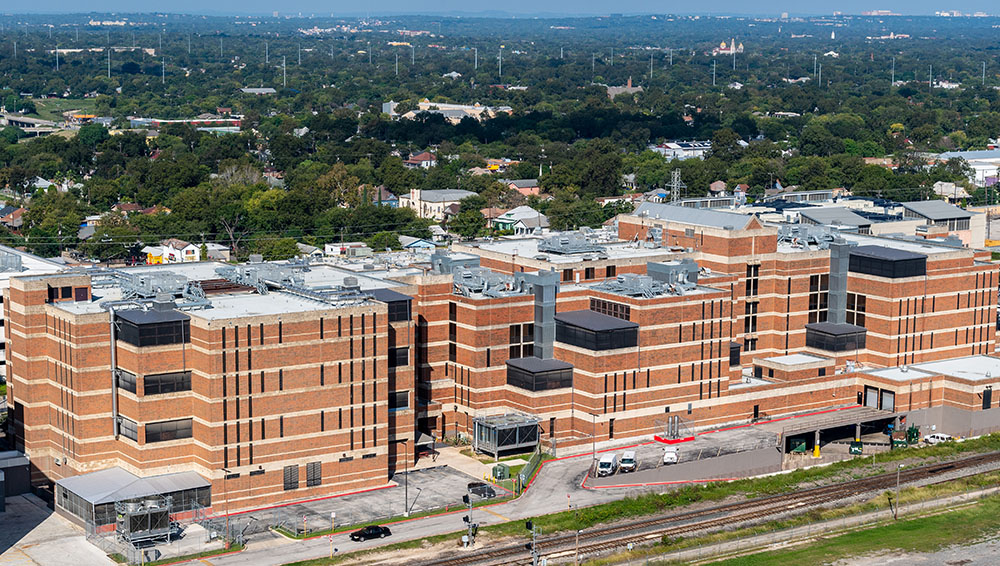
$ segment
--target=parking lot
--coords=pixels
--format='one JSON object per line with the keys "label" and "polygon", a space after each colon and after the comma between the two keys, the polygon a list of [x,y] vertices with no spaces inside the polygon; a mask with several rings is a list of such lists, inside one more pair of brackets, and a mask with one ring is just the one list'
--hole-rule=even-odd
{"label": "parking lot", "polygon": [[[663,454],[668,445],[653,441],[626,450],[635,450],[638,463],[636,471],[628,473],[617,472],[614,476],[597,478],[592,475],[587,481],[586,487],[606,487],[615,485],[728,478],[745,475],[749,472],[780,466],[781,461],[777,434],[754,427],[745,427],[737,429],[718,431],[695,436],[693,441],[670,445],[676,451],[678,459],[676,464],[663,465]],[[597,452],[597,459],[606,454],[616,454],[620,459],[626,448]],[[773,451],[778,457],[771,456]]]}
{"label": "parking lot", "polygon": [[[271,524],[282,524],[294,531],[302,529],[304,523],[310,532],[330,528],[331,513],[336,512],[336,525],[371,523],[404,514],[404,498],[408,497],[410,514],[462,505],[462,497],[466,494],[468,483],[477,480],[450,467],[440,466],[397,474],[393,479],[398,485],[381,489],[295,504],[283,507],[249,512],[241,515],[254,517],[259,521]],[[506,495],[500,488],[495,488],[499,497]]]}

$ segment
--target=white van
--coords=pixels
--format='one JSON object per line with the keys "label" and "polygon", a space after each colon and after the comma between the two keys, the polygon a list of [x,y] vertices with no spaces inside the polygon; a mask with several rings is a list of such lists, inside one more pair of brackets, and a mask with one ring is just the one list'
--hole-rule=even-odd
{"label": "white van", "polygon": [[618,471],[619,465],[617,455],[613,454],[606,454],[600,458],[597,468],[597,476],[600,477],[613,475]]}
{"label": "white van", "polygon": [[638,467],[638,463],[635,451],[625,451],[620,458],[620,472],[625,473],[635,471]]}
{"label": "white van", "polygon": [[941,433],[934,433],[924,437],[924,442],[928,444],[935,444],[950,441],[954,439],[949,435]]}
{"label": "white van", "polygon": [[664,448],[664,454],[662,460],[662,465],[675,464],[679,461],[679,456],[678,451],[676,447],[669,446]]}

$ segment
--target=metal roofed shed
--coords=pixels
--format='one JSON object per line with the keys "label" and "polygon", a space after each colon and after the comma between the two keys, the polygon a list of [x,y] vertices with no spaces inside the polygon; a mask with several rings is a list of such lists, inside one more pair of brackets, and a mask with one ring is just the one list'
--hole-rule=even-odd
{"label": "metal roofed shed", "polygon": [[512,358],[507,361],[507,384],[516,387],[530,391],[545,391],[555,389],[573,387],[573,365],[557,359],[543,359],[534,357]]}
{"label": "metal roofed shed", "polygon": [[211,483],[194,472],[181,472],[141,478],[119,467],[113,467],[98,471],[56,480],[55,509],[75,521],[98,526],[116,524],[115,503],[122,502],[141,501],[159,496],[170,496],[173,513],[211,507]]}
{"label": "metal roofed shed", "polygon": [[825,207],[823,208],[813,208],[803,209],[798,213],[802,219],[806,220],[805,224],[843,226],[849,226],[864,229],[870,228],[873,223],[872,221],[845,208],[835,207]]}
{"label": "metal roofed shed", "polygon": [[866,245],[852,248],[850,252],[849,271],[879,277],[898,278],[922,276],[926,274],[926,255],[899,249],[884,246]]}
{"label": "metal roofed shed", "polygon": [[959,207],[950,204],[942,200],[929,200],[925,201],[918,201],[903,203],[901,205],[904,209],[904,216],[911,218],[923,218],[937,222],[956,219],[967,219],[973,217],[971,213]]}
{"label": "metal roofed shed", "polygon": [[556,324],[556,341],[594,351],[634,347],[638,346],[638,324],[615,317],[588,310],[576,310],[557,314],[555,318]]}
{"label": "metal roofed shed", "polygon": [[540,422],[535,417],[519,413],[509,413],[500,415],[474,417],[473,447],[476,452],[491,454],[495,458],[499,458],[501,454],[527,451],[534,448],[538,444],[539,438],[538,430]]}

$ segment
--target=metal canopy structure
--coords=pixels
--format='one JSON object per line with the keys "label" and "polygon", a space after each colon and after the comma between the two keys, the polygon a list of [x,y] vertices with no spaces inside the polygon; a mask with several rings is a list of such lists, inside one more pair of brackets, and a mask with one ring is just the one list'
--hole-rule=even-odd
{"label": "metal canopy structure", "polygon": [[473,445],[474,451],[490,454],[497,458],[504,452],[511,452],[535,447],[539,441],[538,427],[539,423],[538,419],[529,415],[518,413],[506,413],[501,415],[475,417],[473,421],[474,426]]}

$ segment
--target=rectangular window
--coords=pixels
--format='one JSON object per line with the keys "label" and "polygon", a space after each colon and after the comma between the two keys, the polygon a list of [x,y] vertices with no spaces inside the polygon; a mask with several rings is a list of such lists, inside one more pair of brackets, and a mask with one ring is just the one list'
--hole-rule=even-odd
{"label": "rectangular window", "polygon": [[387,303],[387,313],[389,322],[395,322],[408,321],[410,318],[410,300],[403,300],[401,301],[392,301]]}
{"label": "rectangular window", "polygon": [[567,282],[573,281],[574,273],[573,269],[564,269],[562,273],[562,281]]}
{"label": "rectangular window", "polygon": [[409,364],[408,347],[404,347],[402,348],[390,348],[388,351],[388,367],[392,368],[397,367],[404,367]]}
{"label": "rectangular window", "polygon": [[390,393],[389,400],[389,410],[391,411],[396,410],[409,409],[409,390],[405,391],[395,391]]}
{"label": "rectangular window", "polygon": [[283,482],[285,491],[296,490],[299,486],[299,465],[293,465],[285,466],[283,470]]}
{"label": "rectangular window", "polygon": [[134,394],[137,392],[136,375],[125,370],[118,369],[118,387],[123,390],[130,392]]}
{"label": "rectangular window", "polygon": [[121,435],[134,441],[138,441],[138,425],[136,422],[124,417],[120,417],[119,430]]}
{"label": "rectangular window", "polygon": [[191,371],[184,371],[159,374],[153,374],[144,376],[144,395],[153,395],[185,391],[191,390]]}
{"label": "rectangular window", "polygon": [[630,320],[630,306],[606,300],[590,298],[590,310],[599,313],[625,320]]}
{"label": "rectangular window", "polygon": [[312,487],[321,485],[322,477],[322,462],[310,462],[306,464],[307,487]]}
{"label": "rectangular window", "polygon": [[610,265],[606,267],[605,272],[606,278],[611,278],[616,277],[616,266],[612,265]]}
{"label": "rectangular window", "polygon": [[150,443],[188,438],[192,438],[192,418],[146,424],[146,442]]}
{"label": "rectangular window", "polygon": [[585,267],[585,274],[584,278],[587,280],[591,280],[595,278],[595,268],[591,267],[587,267],[586,269]]}

